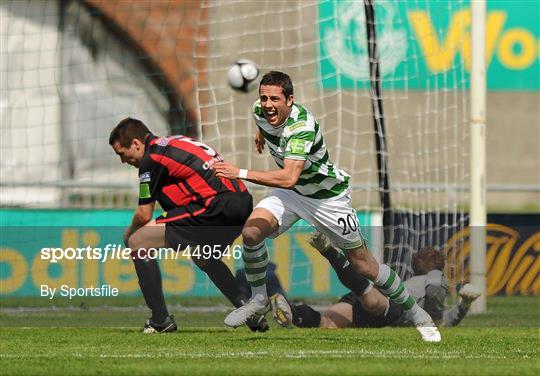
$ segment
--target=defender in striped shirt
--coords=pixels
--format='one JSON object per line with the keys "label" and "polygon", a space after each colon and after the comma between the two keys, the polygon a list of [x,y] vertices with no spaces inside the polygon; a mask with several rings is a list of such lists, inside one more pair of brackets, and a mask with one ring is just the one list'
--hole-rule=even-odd
{"label": "defender in striped shirt", "polygon": [[[441,336],[432,319],[415,301],[404,286],[397,274],[386,265],[379,264],[369,251],[361,235],[355,210],[351,206],[349,190],[349,175],[331,163],[318,122],[306,108],[294,103],[292,80],[283,72],[273,71],[263,76],[259,88],[259,99],[252,108],[254,119],[258,129],[255,140],[257,151],[261,154],[266,144],[279,169],[269,171],[250,171],[222,162],[215,163],[214,169],[217,176],[231,179],[240,178],[254,183],[276,188],[256,206],[242,230],[246,279],[252,288],[252,298],[248,303],[230,313],[225,319],[225,324],[234,327],[242,325],[254,314],[263,314],[269,311],[270,303],[266,288],[266,270],[268,258],[264,241],[268,237],[273,238],[286,231],[299,219],[303,219],[315,227],[328,238],[333,245],[345,251],[348,260],[360,275],[373,283],[382,293],[401,306],[410,321],[414,323],[425,341],[440,342]],[[371,308],[374,314],[384,313],[385,305],[382,301],[376,301]],[[363,294],[359,293],[360,300]]]}
{"label": "defender in striped shirt", "polygon": [[[182,250],[186,247],[207,247],[212,254],[208,256],[195,252],[191,254],[192,260],[214,283],[233,305],[240,307],[245,301],[245,297],[230,270],[222,260],[222,253],[240,235],[242,227],[252,211],[252,198],[243,182],[237,179],[217,178],[211,170],[213,163],[223,160],[219,153],[206,144],[181,135],[162,137],[154,136],[143,122],[137,119],[125,118],[110,132],[109,143],[121,161],[139,169],[139,202],[131,223],[124,233],[124,242],[132,251],[132,258],[143,295],[153,315],[146,322],[143,329],[144,333],[169,332],[177,330],[176,323],[168,311],[163,294],[161,274],[156,253],[152,249],[171,247],[175,250]],[[268,327],[264,317],[254,315],[246,324],[254,331],[265,331]],[[156,201],[166,212],[154,220],[153,213]]]}

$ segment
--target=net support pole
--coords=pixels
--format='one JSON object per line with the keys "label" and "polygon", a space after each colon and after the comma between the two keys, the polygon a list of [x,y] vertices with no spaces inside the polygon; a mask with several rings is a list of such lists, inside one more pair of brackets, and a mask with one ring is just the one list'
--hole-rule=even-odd
{"label": "net support pole", "polygon": [[[56,73],[58,78],[57,83],[59,99],[58,113],[60,133],[60,145],[59,149],[60,157],[60,172],[62,181],[68,181],[73,180],[75,168],[75,162],[76,158],[73,153],[72,144],[70,141],[71,128],[66,115],[66,87],[64,84],[64,77],[66,70],[64,64],[64,49],[66,45],[66,32],[65,32],[68,1],[64,0],[58,2],[59,18],[59,33],[57,51],[58,64]],[[59,192],[60,198],[59,203],[61,207],[69,207],[69,195],[70,189],[67,187],[56,188]]]}
{"label": "net support pole", "polygon": [[471,306],[471,313],[481,313],[486,311],[486,226],[487,222],[486,205],[486,88],[486,56],[485,51],[486,29],[485,25],[486,15],[486,0],[476,0],[471,2],[472,21],[471,26],[471,78],[470,95],[471,107],[470,132],[471,136],[470,153],[470,167],[471,171],[470,192],[470,241],[471,245],[470,262],[471,283],[482,291],[482,295]]}
{"label": "net support pole", "polygon": [[375,256],[380,262],[384,262],[384,246],[393,243],[393,215],[391,206],[390,191],[388,173],[388,154],[385,133],[384,115],[379,64],[379,58],[377,50],[376,24],[373,0],[364,0],[364,4],[367,44],[369,61],[370,81],[370,92],[373,116],[375,143],[377,155],[378,179],[380,202],[382,209],[382,242],[375,243],[377,248],[372,250]]}

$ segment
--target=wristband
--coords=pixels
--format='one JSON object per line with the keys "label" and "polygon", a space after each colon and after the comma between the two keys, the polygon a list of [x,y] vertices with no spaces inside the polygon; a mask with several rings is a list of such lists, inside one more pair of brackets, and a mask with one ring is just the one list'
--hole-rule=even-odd
{"label": "wristband", "polygon": [[239,169],[238,176],[238,178],[243,179],[247,179],[248,171],[247,169]]}

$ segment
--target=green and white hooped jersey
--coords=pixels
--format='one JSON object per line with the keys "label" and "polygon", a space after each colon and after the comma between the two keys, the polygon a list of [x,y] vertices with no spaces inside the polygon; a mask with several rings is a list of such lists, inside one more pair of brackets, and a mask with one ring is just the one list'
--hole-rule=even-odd
{"label": "green and white hooped jersey", "polygon": [[305,160],[305,164],[294,191],[303,196],[318,199],[324,199],[338,196],[348,189],[348,184],[350,177],[345,171],[339,169],[330,161],[327,149],[318,123],[311,112],[299,104],[293,104],[289,118],[279,127],[274,127],[268,123],[263,114],[259,99],[252,108],[254,118],[265,139],[271,155],[279,167],[283,168],[285,158],[299,160]]}

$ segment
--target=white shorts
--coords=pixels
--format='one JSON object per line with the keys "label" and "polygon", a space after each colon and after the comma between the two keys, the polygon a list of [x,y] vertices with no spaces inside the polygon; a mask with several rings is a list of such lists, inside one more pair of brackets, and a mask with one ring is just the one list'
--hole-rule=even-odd
{"label": "white shorts", "polygon": [[271,234],[269,238],[274,238],[287,231],[298,219],[303,219],[329,238],[332,245],[343,250],[355,249],[365,244],[358,222],[356,211],[351,206],[351,198],[348,190],[338,197],[327,199],[315,199],[305,197],[291,190],[278,189],[272,191],[262,200],[258,204],[255,208],[263,208],[271,212],[277,220],[279,225],[278,230]]}

